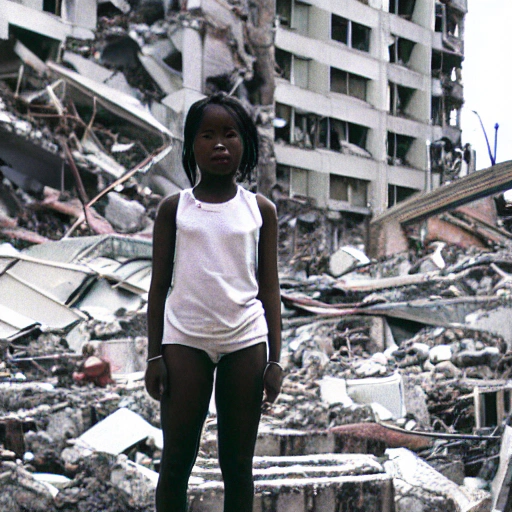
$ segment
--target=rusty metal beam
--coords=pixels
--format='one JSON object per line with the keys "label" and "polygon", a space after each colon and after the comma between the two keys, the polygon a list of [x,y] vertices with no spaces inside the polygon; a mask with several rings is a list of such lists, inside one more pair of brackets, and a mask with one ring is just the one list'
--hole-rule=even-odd
{"label": "rusty metal beam", "polygon": [[403,225],[414,223],[474,201],[512,188],[512,161],[507,161],[473,173],[449,184],[440,187],[429,193],[413,197],[396,205],[372,220],[371,224],[378,224],[389,221],[395,221]]}

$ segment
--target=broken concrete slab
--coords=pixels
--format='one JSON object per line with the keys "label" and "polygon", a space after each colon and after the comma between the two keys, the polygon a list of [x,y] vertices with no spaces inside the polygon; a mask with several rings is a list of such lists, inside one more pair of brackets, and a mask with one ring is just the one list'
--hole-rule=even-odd
{"label": "broken concrete slab", "polygon": [[370,404],[375,402],[385,407],[392,415],[394,419],[400,418],[404,417],[406,413],[402,377],[398,371],[388,377],[379,377],[356,379],[347,379],[346,383],[348,395],[357,403],[364,404]]}
{"label": "broken concrete slab", "polygon": [[329,262],[329,269],[331,274],[335,277],[339,277],[344,274],[350,272],[359,266],[371,263],[367,256],[363,252],[356,248],[348,246],[343,246],[331,255]]}
{"label": "broken concrete slab", "polygon": [[54,497],[48,487],[43,483],[36,480],[32,474],[17,463],[6,461],[0,461],[0,469],[2,477],[0,480],[0,508],[5,511],[13,511],[30,510],[36,512],[56,512],[56,508],[54,504]]}
{"label": "broken concrete slab", "polygon": [[105,208],[105,217],[119,233],[135,233],[142,230],[146,225],[146,209],[137,201],[125,199],[122,195],[115,192],[111,192],[107,195],[108,203]]}
{"label": "broken concrete slab", "polygon": [[137,99],[132,96],[122,93],[82,75],[53,62],[49,62],[48,66],[55,74],[65,79],[69,84],[88,96],[97,98],[97,101],[121,117],[126,119],[138,126],[165,138],[172,139],[173,135],[167,128],[156,120],[143,106]]}
{"label": "broken concrete slab", "polygon": [[420,511],[429,508],[441,507],[446,511],[447,501],[455,512],[491,512],[491,496],[489,492],[464,488],[456,484],[438,472],[427,463],[405,448],[387,449],[389,461],[384,462],[384,466],[389,475],[393,477],[395,488],[395,494],[396,512],[403,512]]}
{"label": "broken concrete slab", "polygon": [[[335,512],[341,507],[347,507],[352,512],[394,512],[393,493],[393,486],[391,478],[385,474],[381,466],[374,457],[363,455],[346,455],[326,454],[318,455],[287,457],[254,457],[254,468],[256,496],[254,511],[275,510],[279,512]],[[211,464],[202,468],[200,459],[193,470],[193,476],[204,479],[204,483],[191,486],[190,507],[192,512],[208,512],[222,510],[223,487],[220,478],[220,470]]]}
{"label": "broken concrete slab", "polygon": [[[163,435],[161,430],[154,427],[140,416],[125,407],[119,409],[97,424],[77,438],[77,441],[84,446],[99,452],[104,452],[115,455],[120,454],[137,443],[146,439],[151,438],[158,448],[163,448]],[[130,428],[125,428],[128,424]]]}
{"label": "broken concrete slab", "polygon": [[493,508],[493,512],[509,512],[512,496],[511,492],[512,478],[512,428],[506,424],[503,434],[499,456],[499,465],[498,470],[492,482],[492,492],[493,498],[492,502]]}

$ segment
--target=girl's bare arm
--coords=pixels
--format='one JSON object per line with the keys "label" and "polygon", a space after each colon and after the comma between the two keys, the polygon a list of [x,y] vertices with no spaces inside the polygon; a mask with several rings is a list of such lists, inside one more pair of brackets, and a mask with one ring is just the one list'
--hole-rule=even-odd
{"label": "girl's bare arm", "polygon": [[[277,255],[278,233],[277,215],[275,207],[271,202],[259,193],[257,199],[259,208],[263,218],[263,224],[260,231],[260,238],[258,250],[258,272],[259,290],[258,297],[263,305],[269,332],[268,336],[269,344],[269,361],[279,362],[281,350],[281,310],[280,289],[278,275],[278,262]],[[279,393],[281,378],[279,367],[273,365],[268,368],[265,384],[266,398],[269,402],[273,402]]]}
{"label": "girl's bare arm", "polygon": [[[173,195],[163,200],[158,210],[153,232],[153,247],[152,274],[148,300],[148,311],[147,315],[148,327],[148,360],[161,355],[161,344],[163,333],[165,303],[172,279],[175,243],[176,237],[176,213],[179,195]],[[163,369],[162,361],[157,359],[150,362],[146,371],[146,387],[150,395],[156,399],[160,398],[162,383],[162,372],[152,370]]]}

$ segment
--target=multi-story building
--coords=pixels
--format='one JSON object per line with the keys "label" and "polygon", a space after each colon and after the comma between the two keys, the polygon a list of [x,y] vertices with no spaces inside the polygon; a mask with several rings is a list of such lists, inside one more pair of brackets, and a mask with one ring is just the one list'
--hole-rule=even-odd
{"label": "multi-story building", "polygon": [[[276,0],[275,57],[278,73],[274,95],[275,114],[275,151],[278,180],[291,194],[313,198],[319,207],[365,215],[378,214],[415,192],[437,187],[446,177],[446,171],[462,160],[460,118],[463,96],[461,69],[463,57],[464,18],[467,11],[467,0]],[[241,80],[251,76],[254,57],[246,54],[247,40],[243,25],[247,16],[230,1],[222,4],[211,0],[190,0],[178,4],[165,2],[171,23],[170,41],[165,42],[179,58],[180,65],[171,70],[161,64],[156,79],[175,73],[163,82],[164,97],[161,104],[177,113],[184,113],[192,101],[209,91],[209,84],[225,83],[226,91],[235,90]],[[67,37],[94,38],[98,6],[105,0],[0,0],[0,50],[18,41],[43,60],[57,60],[63,42]],[[13,55],[13,50],[0,52],[0,77],[18,74],[19,62],[8,63],[2,56]],[[116,6],[130,8],[124,0],[115,0]],[[169,115],[165,111],[161,121],[167,124]],[[259,9],[268,9],[269,3],[261,2]],[[271,35],[272,12],[268,29]]]}
{"label": "multi-story building", "polygon": [[275,42],[276,62],[279,72],[275,89],[276,125],[275,149],[279,182],[289,188],[290,194],[312,197],[320,207],[366,215],[379,213],[416,192],[436,187],[443,181],[442,170],[447,168],[454,155],[461,155],[460,113],[463,102],[461,71],[463,56],[464,17],[467,11],[467,0],[347,0],[336,2],[324,0],[276,0],[277,29]]}
{"label": "multi-story building", "polygon": [[60,48],[63,41],[69,36],[85,39],[93,39],[97,16],[97,0],[0,0],[0,49],[3,49],[0,63],[6,67],[6,58],[10,53],[7,48],[12,41],[17,40],[43,60],[50,59],[57,60]]}

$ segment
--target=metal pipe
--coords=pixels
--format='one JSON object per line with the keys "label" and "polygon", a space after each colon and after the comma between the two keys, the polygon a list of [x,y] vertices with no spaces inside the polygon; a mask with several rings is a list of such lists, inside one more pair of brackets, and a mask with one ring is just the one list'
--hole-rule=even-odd
{"label": "metal pipe", "polygon": [[491,161],[491,165],[494,166],[495,164],[495,158],[492,153],[488,138],[482,121],[480,116],[477,111],[473,110],[472,112],[478,117],[486,142],[488,150],[488,153]]}

